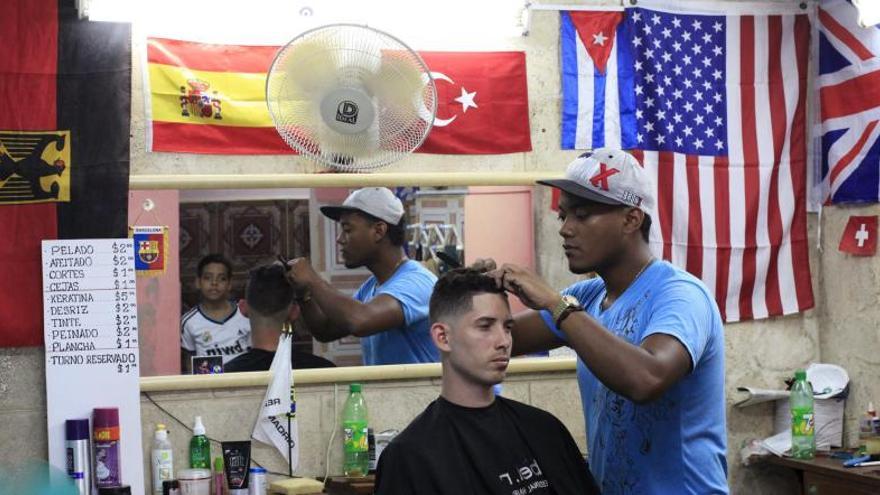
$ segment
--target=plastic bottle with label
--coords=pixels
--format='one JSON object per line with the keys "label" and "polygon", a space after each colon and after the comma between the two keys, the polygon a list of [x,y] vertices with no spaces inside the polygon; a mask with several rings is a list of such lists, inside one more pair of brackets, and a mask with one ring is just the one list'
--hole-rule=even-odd
{"label": "plastic bottle with label", "polygon": [[790,406],[792,422],[792,446],[791,453],[793,458],[805,460],[813,459],[815,455],[814,414],[814,403],[812,386],[807,380],[805,370],[797,370],[795,374],[795,381],[791,389],[790,398]]}
{"label": "plastic bottle with label", "polygon": [[201,416],[196,416],[193,428],[193,436],[190,442],[189,450],[190,456],[190,468],[194,468],[209,469],[211,460],[210,451],[210,442],[206,436],[206,430],[202,422]]}
{"label": "plastic bottle with label", "polygon": [[355,477],[362,477],[368,473],[369,466],[367,410],[359,383],[351,383],[350,388],[350,393],[344,407],[342,420],[344,451],[343,470],[344,476]]}
{"label": "plastic bottle with label", "polygon": [[154,440],[151,452],[152,483],[154,493],[162,493],[163,482],[174,479],[173,466],[173,455],[171,443],[168,439],[168,432],[164,424],[157,424],[154,434]]}

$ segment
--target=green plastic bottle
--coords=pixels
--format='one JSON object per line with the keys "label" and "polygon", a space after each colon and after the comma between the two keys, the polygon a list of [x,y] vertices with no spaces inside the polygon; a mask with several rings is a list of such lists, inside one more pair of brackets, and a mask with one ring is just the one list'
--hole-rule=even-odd
{"label": "green plastic bottle", "polygon": [[367,409],[361,391],[361,385],[353,382],[350,386],[350,393],[344,407],[342,420],[344,449],[343,472],[345,476],[354,477],[367,476],[369,465]]}
{"label": "green plastic bottle", "polygon": [[814,402],[812,385],[806,380],[806,372],[798,369],[795,374],[795,382],[791,388],[790,399],[790,406],[792,422],[792,457],[796,459],[813,459],[815,454],[814,415]]}
{"label": "green plastic bottle", "polygon": [[206,430],[202,422],[201,416],[196,416],[193,428],[193,436],[190,442],[189,448],[190,458],[190,468],[197,468],[210,469],[210,442],[206,436]]}

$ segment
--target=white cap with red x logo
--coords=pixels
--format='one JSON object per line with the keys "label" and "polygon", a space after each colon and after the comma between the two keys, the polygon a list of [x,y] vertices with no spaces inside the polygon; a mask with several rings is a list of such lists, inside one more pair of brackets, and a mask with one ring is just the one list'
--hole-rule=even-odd
{"label": "white cap with red x logo", "polygon": [[564,179],[541,180],[537,183],[560,189],[568,193],[588,200],[608,204],[632,206],[650,214],[655,205],[653,181],[648,173],[632,155],[621,150],[606,148],[599,148],[590,153],[586,153],[577,158],[568,165]]}

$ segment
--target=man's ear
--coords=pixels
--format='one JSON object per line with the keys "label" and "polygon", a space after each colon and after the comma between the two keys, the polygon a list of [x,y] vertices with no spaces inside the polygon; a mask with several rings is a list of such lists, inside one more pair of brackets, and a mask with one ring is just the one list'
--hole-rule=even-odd
{"label": "man's ear", "polygon": [[238,303],[238,307],[243,316],[248,317],[249,317],[249,307],[245,299],[239,299]]}
{"label": "man's ear", "polygon": [[449,340],[450,334],[449,336],[450,329],[449,325],[440,322],[436,322],[431,325],[430,330],[431,337],[434,344],[441,352],[450,352]]}
{"label": "man's ear", "polygon": [[645,217],[645,213],[639,208],[632,207],[626,210],[623,229],[626,234],[630,234],[634,232],[639,232],[644,221]]}
{"label": "man's ear", "polygon": [[372,224],[372,230],[374,234],[374,240],[377,242],[381,240],[387,233],[389,228],[388,224],[383,221],[378,221]]}

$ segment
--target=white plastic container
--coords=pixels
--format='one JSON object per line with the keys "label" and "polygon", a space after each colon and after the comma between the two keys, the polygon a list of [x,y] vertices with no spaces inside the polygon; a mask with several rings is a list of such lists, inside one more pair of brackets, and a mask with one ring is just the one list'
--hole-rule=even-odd
{"label": "white plastic container", "polygon": [[267,495],[267,479],[266,477],[267,473],[266,469],[259,467],[253,467],[249,469],[249,480],[248,495]]}
{"label": "white plastic container", "polygon": [[207,469],[196,468],[192,469],[185,469],[180,471],[178,478],[180,485],[181,495],[210,495],[211,477],[211,471]]}

